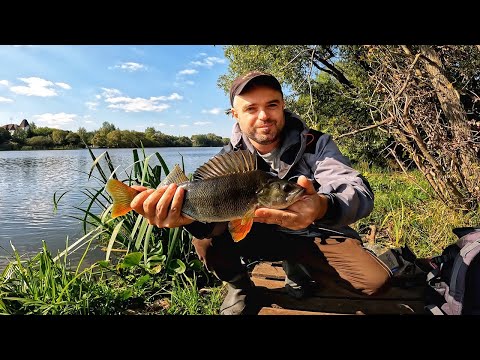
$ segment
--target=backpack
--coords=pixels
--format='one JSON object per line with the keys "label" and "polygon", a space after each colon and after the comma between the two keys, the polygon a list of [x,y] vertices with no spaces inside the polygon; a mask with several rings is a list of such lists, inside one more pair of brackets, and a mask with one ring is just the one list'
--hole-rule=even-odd
{"label": "backpack", "polygon": [[480,253],[480,227],[463,227],[453,229],[454,234],[459,237],[457,242],[446,247],[440,255],[430,259],[432,270],[427,273],[426,304],[425,309],[430,313],[436,315],[480,315],[480,256],[476,256]]}

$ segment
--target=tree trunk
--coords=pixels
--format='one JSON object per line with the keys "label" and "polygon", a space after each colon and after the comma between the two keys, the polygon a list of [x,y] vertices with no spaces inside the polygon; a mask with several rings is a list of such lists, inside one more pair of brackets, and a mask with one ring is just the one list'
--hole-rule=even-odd
{"label": "tree trunk", "polygon": [[446,76],[441,59],[432,47],[428,46],[420,46],[420,51],[424,57],[423,62],[425,69],[429,76],[432,85],[446,118],[450,124],[450,128],[453,138],[449,149],[452,153],[451,159],[458,159],[458,163],[460,182],[466,184],[466,189],[469,194],[465,194],[467,197],[467,202],[474,206],[480,201],[480,190],[478,186],[478,181],[480,177],[480,164],[477,156],[473,148],[473,141],[467,121],[466,113],[460,101],[460,96]]}

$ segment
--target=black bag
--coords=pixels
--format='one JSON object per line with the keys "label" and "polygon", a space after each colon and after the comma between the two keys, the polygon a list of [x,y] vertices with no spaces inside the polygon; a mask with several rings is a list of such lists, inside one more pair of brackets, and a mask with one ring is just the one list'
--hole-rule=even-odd
{"label": "black bag", "polygon": [[440,255],[429,260],[433,268],[427,275],[426,304],[425,309],[432,314],[437,315],[480,315],[480,256],[476,256],[480,253],[480,227],[463,227],[453,229],[453,231],[460,239],[454,244],[450,245],[444,249],[441,255]]}

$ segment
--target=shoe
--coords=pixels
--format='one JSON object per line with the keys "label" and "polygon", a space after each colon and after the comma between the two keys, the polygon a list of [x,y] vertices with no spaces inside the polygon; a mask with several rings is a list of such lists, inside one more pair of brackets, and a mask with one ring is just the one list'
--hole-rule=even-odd
{"label": "shoe", "polygon": [[253,283],[250,279],[248,273],[237,275],[233,280],[227,282],[228,290],[227,294],[220,308],[220,315],[245,315],[256,314],[254,306],[254,298],[255,296],[254,291],[255,287]]}
{"label": "shoe", "polygon": [[286,274],[285,280],[285,284],[284,288],[287,294],[297,299],[301,299],[310,296],[312,292],[312,287],[310,283],[311,278],[307,270],[303,265],[286,261],[283,261],[282,266]]}

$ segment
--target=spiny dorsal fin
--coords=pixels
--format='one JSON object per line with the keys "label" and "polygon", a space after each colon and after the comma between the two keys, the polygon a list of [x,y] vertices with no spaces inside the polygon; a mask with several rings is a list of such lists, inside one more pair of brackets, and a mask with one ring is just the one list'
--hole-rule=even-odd
{"label": "spiny dorsal fin", "polygon": [[257,170],[256,156],[247,150],[240,150],[217,155],[215,156],[196,170],[193,176],[193,180],[205,180],[205,179],[218,177],[224,175],[239,173],[243,173],[249,171]]}
{"label": "spiny dorsal fin", "polygon": [[164,180],[160,183],[158,187],[171,184],[172,183],[178,184],[183,183],[189,181],[189,180],[182,170],[178,164],[175,164],[174,168]]}

